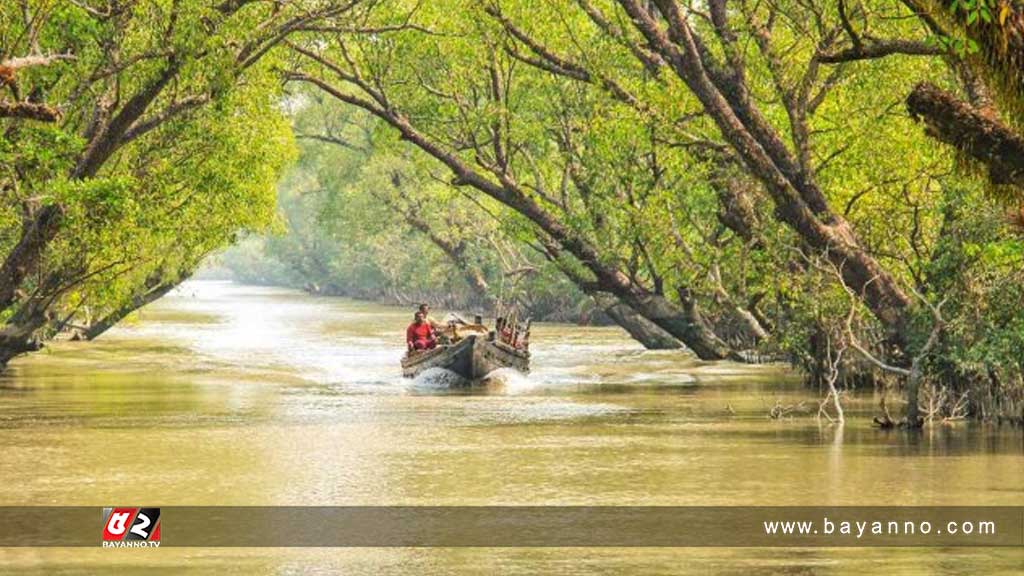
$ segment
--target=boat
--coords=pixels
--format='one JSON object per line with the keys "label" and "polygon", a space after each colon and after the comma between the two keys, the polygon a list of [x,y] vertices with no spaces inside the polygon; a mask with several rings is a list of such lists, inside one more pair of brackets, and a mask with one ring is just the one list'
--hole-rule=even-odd
{"label": "boat", "polygon": [[503,342],[492,340],[489,336],[475,334],[466,336],[451,344],[439,346],[433,349],[406,353],[401,362],[404,377],[411,378],[430,368],[442,368],[453,372],[469,381],[478,381],[499,368],[511,368],[524,373],[529,372],[530,353],[526,350],[515,348]]}

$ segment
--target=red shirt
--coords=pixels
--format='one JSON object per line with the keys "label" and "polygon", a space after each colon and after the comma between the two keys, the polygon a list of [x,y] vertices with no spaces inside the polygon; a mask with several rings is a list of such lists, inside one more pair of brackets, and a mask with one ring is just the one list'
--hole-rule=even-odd
{"label": "red shirt", "polygon": [[433,330],[429,324],[425,322],[419,324],[413,323],[408,326],[406,333],[407,343],[411,344],[421,340],[428,341],[434,339]]}

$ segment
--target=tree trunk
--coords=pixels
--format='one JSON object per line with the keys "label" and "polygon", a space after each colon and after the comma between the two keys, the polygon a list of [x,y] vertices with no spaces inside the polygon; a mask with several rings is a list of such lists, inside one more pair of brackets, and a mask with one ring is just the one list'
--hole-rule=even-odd
{"label": "tree trunk", "polygon": [[598,278],[598,283],[601,289],[611,292],[637,312],[682,342],[702,360],[742,359],[739,355],[707,326],[695,300],[684,302],[682,306],[674,304],[662,295],[651,293],[634,284],[620,271],[610,271],[602,268]]}
{"label": "tree trunk", "polygon": [[907,377],[905,391],[907,404],[906,415],[906,425],[910,428],[918,428],[922,426],[919,407],[919,396],[920,384],[923,377],[923,370],[921,365],[924,359],[923,356],[914,359]]}
{"label": "tree trunk", "polygon": [[[471,186],[524,216],[592,271],[597,278],[597,289],[613,293],[625,303],[685,344],[702,360],[717,360],[741,357],[702,323],[694,323],[693,314],[683,310],[661,295],[652,293],[635,284],[618,269],[603,263],[595,247],[559,221],[507,175],[497,175],[497,182],[473,169],[460,157],[414,127],[408,118],[396,111],[349,94],[316,77],[292,73],[292,78],[311,83],[338,100],[361,108],[386,122],[398,131],[402,140],[409,142],[445,165],[454,175],[451,184],[457,186]],[[378,96],[376,102],[386,101],[371,86],[364,83],[360,88]]]}
{"label": "tree trunk", "polygon": [[629,333],[632,338],[642,344],[647,350],[665,350],[682,348],[681,342],[627,305],[618,300],[615,296],[602,292],[594,292],[592,296],[596,304],[617,324]]}
{"label": "tree trunk", "polygon": [[6,309],[15,301],[17,292],[21,284],[36,268],[46,246],[55,237],[64,213],[59,205],[47,205],[38,209],[23,226],[21,237],[0,267],[0,310]]}
{"label": "tree trunk", "polygon": [[42,349],[42,344],[35,336],[35,332],[46,323],[44,318],[37,321],[26,324],[9,324],[0,331],[0,367],[5,367],[10,360],[18,356],[29,352],[33,352]]}
{"label": "tree trunk", "polygon": [[991,181],[996,184],[1024,185],[1024,136],[991,117],[982,113],[953,95],[929,83],[920,83],[915,87],[906,100],[908,110],[912,117],[925,123],[928,134],[945,143],[949,144],[987,166]]}
{"label": "tree trunk", "polygon": [[[581,273],[565,263],[559,260],[561,246],[548,236],[540,235],[540,241],[548,258],[556,264],[563,273],[583,291],[594,298],[595,302],[615,321],[635,339],[649,349],[671,349],[680,347],[680,341],[702,358],[701,353],[707,353],[707,347],[700,339],[700,334],[688,334],[689,341],[680,339],[674,334],[666,330],[645,314],[622,300],[615,294],[601,288],[599,283],[589,280]],[[616,272],[619,276],[626,277],[620,272]]]}
{"label": "tree trunk", "polygon": [[[5,367],[10,360],[24,353],[36,351],[42,348],[41,340],[37,337],[37,333],[50,320],[47,299],[40,298],[27,302],[11,317],[0,331],[0,368]],[[51,276],[46,280],[46,284],[51,286],[57,283],[56,276]]]}
{"label": "tree trunk", "polygon": [[[455,242],[444,237],[435,231],[427,221],[412,209],[400,206],[382,194],[373,194],[380,200],[400,213],[411,228],[423,234],[426,238],[446,255],[452,263],[463,275],[467,284],[482,303],[489,307],[493,305],[494,298],[482,271],[479,267],[472,263],[466,253],[466,245],[464,241]],[[393,186],[401,193],[401,177],[396,173],[392,179]]]}
{"label": "tree trunk", "polygon": [[752,175],[761,181],[776,206],[776,218],[791,227],[810,247],[824,256],[840,271],[845,284],[861,297],[865,304],[886,328],[890,342],[906,358],[908,314],[911,303],[895,278],[867,252],[847,222],[829,209],[825,196],[809,173],[802,169],[777,132],[755,106],[742,80],[741,69],[727,70],[720,66],[683,15],[677,3],[670,0],[653,0],[668,26],[668,31],[636,0],[618,0],[653,50],[663,57],[675,74],[701,102],[705,111],[715,122],[724,138],[736,152]]}
{"label": "tree trunk", "polygon": [[178,279],[158,284],[142,293],[135,295],[128,303],[90,325],[87,329],[82,332],[82,337],[87,340],[93,340],[107,331],[134,311],[159,299],[183,282],[190,275],[186,275]]}
{"label": "tree trunk", "polygon": [[749,310],[730,301],[728,305],[730,311],[739,325],[744,338],[749,341],[750,344],[755,345],[768,338],[769,334],[755,314]]}
{"label": "tree trunk", "polygon": [[[68,279],[79,277],[82,273],[82,267],[66,267],[47,274],[39,281],[32,294],[28,296],[8,318],[0,332],[0,368],[6,365],[9,360],[24,353],[39,350],[42,346],[38,333],[52,319],[50,308],[55,300],[69,288]],[[16,300],[12,298],[11,305]],[[42,252],[42,245],[38,250]]]}

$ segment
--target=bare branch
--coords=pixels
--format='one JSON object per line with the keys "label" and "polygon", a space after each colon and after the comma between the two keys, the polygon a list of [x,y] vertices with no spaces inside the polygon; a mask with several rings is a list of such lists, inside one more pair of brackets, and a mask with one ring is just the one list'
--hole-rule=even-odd
{"label": "bare branch", "polygon": [[893,55],[930,56],[940,56],[946,54],[945,50],[938,46],[918,41],[898,39],[877,39],[865,37],[866,42],[849,48],[830,53],[819,53],[817,57],[819,62],[833,64],[847,62],[882,58]]}
{"label": "bare branch", "polygon": [[33,55],[11,58],[0,62],[0,69],[5,68],[16,70],[36,66],[46,66],[59,61],[75,60],[75,55],[68,53],[63,54],[39,55]]}
{"label": "bare branch", "polygon": [[61,116],[60,111],[48,105],[25,102],[12,103],[0,102],[0,118],[16,118],[29,119],[48,122],[53,122],[58,120]]}
{"label": "bare branch", "polygon": [[122,144],[133,141],[179,115],[202,106],[211,100],[210,95],[204,95],[191,96],[170,104],[163,110],[149,118],[138,121],[124,133],[121,140]]}

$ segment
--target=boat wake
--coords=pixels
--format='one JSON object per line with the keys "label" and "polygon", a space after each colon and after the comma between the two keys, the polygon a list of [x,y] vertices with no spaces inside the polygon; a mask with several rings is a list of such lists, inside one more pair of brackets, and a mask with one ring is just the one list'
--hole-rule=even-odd
{"label": "boat wake", "polygon": [[499,390],[508,394],[515,394],[527,392],[538,387],[538,384],[532,380],[526,375],[512,368],[500,368],[493,371],[481,380],[481,384],[489,389]]}
{"label": "boat wake", "polygon": [[433,367],[425,370],[415,377],[413,381],[409,384],[409,389],[414,392],[435,392],[458,388],[467,386],[469,382],[454,372],[438,367]]}
{"label": "boat wake", "polygon": [[501,368],[493,371],[479,381],[472,383],[454,372],[438,367],[426,369],[414,378],[408,386],[409,391],[416,393],[433,393],[449,391],[460,391],[481,393],[518,394],[527,392],[536,388],[537,384],[520,372],[511,368]]}

